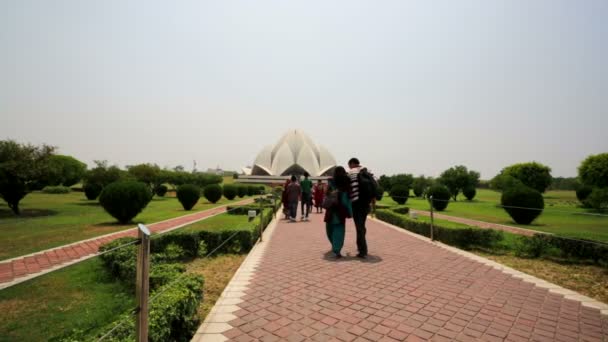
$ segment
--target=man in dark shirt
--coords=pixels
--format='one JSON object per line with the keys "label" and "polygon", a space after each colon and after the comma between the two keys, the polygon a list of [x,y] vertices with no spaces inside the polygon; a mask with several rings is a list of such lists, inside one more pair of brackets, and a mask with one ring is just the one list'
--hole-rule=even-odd
{"label": "man in dark shirt", "polygon": [[357,244],[358,252],[357,257],[364,259],[367,257],[368,249],[366,238],[366,225],[365,227],[366,220],[371,208],[370,203],[360,198],[358,175],[364,169],[357,158],[353,158],[349,160],[348,165],[350,169],[348,173],[351,181],[351,195],[353,215],[353,220],[355,224],[357,236]]}
{"label": "man in dark shirt", "polygon": [[305,171],[304,175],[304,179],[300,183],[302,193],[301,212],[302,217],[300,218],[304,221],[307,221],[312,205],[312,186],[313,186],[312,182],[309,178],[309,173]]}

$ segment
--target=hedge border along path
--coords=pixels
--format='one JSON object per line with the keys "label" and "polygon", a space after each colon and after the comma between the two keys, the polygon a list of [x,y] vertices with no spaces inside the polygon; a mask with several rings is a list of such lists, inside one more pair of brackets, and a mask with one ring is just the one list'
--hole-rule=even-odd
{"label": "hedge border along path", "polygon": [[[604,305],[591,302],[573,292],[562,294],[556,286],[521,273],[509,274],[506,267],[430,241],[373,219],[368,220],[368,239],[371,257],[364,261],[355,258],[355,234],[352,221],[348,220],[343,260],[331,259],[321,216],[313,213],[310,222],[278,223],[271,237],[264,240],[265,250],[259,259],[253,259],[251,268],[239,273],[240,278],[229,284],[226,299],[217,309],[218,314],[227,311],[236,319],[207,325],[208,341],[288,340],[293,341],[313,340],[318,341],[337,339],[344,341],[370,340],[374,341],[411,340],[466,341],[479,340],[492,341],[547,340],[576,340],[601,341],[608,337],[608,314]],[[193,341],[201,341],[202,334],[197,334]]]}
{"label": "hedge border along path", "polygon": [[[119,238],[137,236],[137,227],[126,230],[105,235],[54,248],[19,257],[6,260],[0,262],[0,290],[23,282],[39,276],[68,266],[96,256],[100,246]],[[254,202],[251,198],[239,202],[227,204],[206,210],[146,225],[152,233],[166,232],[177,229],[189,224],[226,212],[226,206],[244,205]]]}

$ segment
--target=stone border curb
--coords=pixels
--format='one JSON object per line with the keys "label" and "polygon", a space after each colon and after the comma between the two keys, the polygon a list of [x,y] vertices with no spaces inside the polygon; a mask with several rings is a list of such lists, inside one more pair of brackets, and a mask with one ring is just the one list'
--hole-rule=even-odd
{"label": "stone border curb", "polygon": [[388,227],[426,242],[430,244],[450,251],[501,271],[516,278],[522,279],[523,281],[531,283],[540,288],[547,289],[553,293],[561,295],[566,299],[572,300],[580,302],[582,306],[598,309],[604,315],[608,315],[608,304],[603,303],[596,300],[580,294],[574,291],[567,289],[525,273],[480,256],[474,254],[442,243],[437,241],[432,241],[428,238],[411,232],[403,228],[398,227],[383,221],[376,218],[371,219]]}
{"label": "stone border curb", "polygon": [[269,242],[277,226],[280,217],[281,211],[277,211],[276,215],[264,232],[264,242],[257,242],[230,281],[200,327],[192,338],[190,342],[223,342],[229,339],[222,334],[233,328],[228,322],[237,318],[233,313],[241,309],[237,305],[244,301],[240,298],[243,298],[251,280],[265,252]]}

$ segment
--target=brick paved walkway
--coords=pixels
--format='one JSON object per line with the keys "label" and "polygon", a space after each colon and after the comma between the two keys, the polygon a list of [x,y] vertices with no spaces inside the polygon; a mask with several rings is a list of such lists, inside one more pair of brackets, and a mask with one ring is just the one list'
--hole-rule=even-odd
{"label": "brick paved walkway", "polygon": [[[114,233],[58,247],[21,257],[11,259],[0,262],[0,289],[8,287],[32,278],[86,259],[96,255],[100,246],[111,241],[122,237],[137,236],[137,228],[133,228],[127,230]],[[226,211],[226,205],[147,225],[152,233],[157,233],[172,230],[188,224]],[[228,204],[231,205],[241,205],[253,201],[249,199],[244,201]]]}
{"label": "brick paved walkway", "polygon": [[349,223],[344,253],[349,255],[340,260],[332,260],[320,215],[314,215],[311,223],[279,223],[251,272],[247,271],[240,276],[249,284],[230,284],[235,289],[242,289],[243,296],[232,296],[230,291],[218,315],[231,317],[228,323],[210,323],[206,329],[212,340],[259,341],[419,341],[423,340],[456,341],[608,341],[608,317],[598,309],[582,306],[579,301],[571,300],[467,257],[373,221],[368,221],[370,258],[363,261],[352,256],[356,254],[354,227]]}

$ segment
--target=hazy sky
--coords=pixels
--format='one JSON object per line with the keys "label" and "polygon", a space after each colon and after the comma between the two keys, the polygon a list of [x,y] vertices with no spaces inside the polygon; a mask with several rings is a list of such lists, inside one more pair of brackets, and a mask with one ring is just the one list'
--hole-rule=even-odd
{"label": "hazy sky", "polygon": [[218,165],[228,170],[251,164],[261,147],[273,143],[288,129],[299,128],[333,152],[339,164],[355,155],[378,173],[405,172],[435,176],[448,167],[462,163],[489,178],[510,163],[535,160],[551,166],[554,176],[574,176],[581,160],[587,155],[608,151],[608,1],[509,0],[505,1],[326,1],[123,1],[55,1],[0,0],[0,138],[59,146],[60,153],[72,155],[88,163],[105,159],[120,165],[153,162],[162,166],[191,165],[196,159],[200,169]]}

